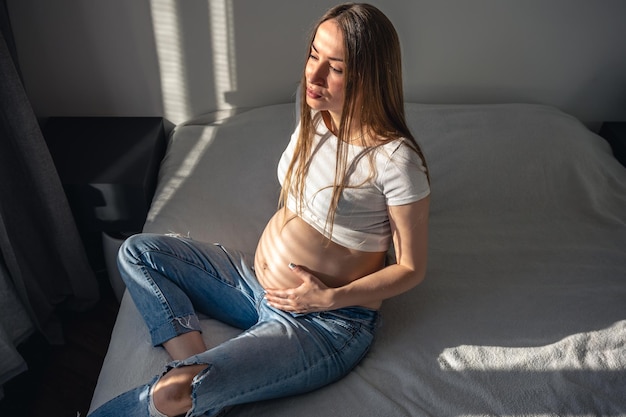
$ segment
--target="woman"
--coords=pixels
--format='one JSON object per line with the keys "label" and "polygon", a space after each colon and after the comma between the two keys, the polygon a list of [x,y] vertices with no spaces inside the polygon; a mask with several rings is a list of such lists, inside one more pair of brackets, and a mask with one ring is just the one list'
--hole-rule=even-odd
{"label": "woman", "polygon": [[[378,9],[366,4],[343,4],[328,11],[317,25],[310,42],[302,82],[300,123],[280,161],[278,171],[282,186],[281,205],[262,233],[253,261],[238,251],[172,236],[138,235],[128,240],[120,250],[119,265],[130,294],[149,327],[154,346],[162,345],[174,360],[163,375],[110,401],[92,414],[137,416],[214,415],[231,405],[307,392],[342,378],[364,357],[372,342],[379,308],[383,300],[405,292],[423,280],[426,266],[429,182],[424,160],[404,121],[399,41],[391,23]],[[195,310],[245,330],[240,336],[209,350],[204,346]],[[386,254],[393,240],[397,263],[385,266]]]}

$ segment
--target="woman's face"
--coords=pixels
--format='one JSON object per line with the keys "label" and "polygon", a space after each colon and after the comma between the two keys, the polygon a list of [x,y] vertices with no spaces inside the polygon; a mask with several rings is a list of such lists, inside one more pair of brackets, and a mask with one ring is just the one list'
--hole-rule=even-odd
{"label": "woman's face", "polygon": [[316,32],[305,68],[306,88],[306,102],[313,110],[326,111],[331,115],[335,130],[339,125],[344,100],[345,72],[346,71],[343,35],[337,23],[333,20],[327,20],[320,25]]}

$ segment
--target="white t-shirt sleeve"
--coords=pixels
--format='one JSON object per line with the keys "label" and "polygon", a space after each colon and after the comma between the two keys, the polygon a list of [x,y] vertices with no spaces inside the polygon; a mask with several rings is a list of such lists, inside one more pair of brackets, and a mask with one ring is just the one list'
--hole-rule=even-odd
{"label": "white t-shirt sleeve", "polygon": [[416,152],[403,142],[392,151],[392,152],[381,176],[381,187],[386,199],[387,205],[394,206],[408,204],[422,199],[429,195],[430,188],[425,166],[421,158]]}
{"label": "white t-shirt sleeve", "polygon": [[294,132],[292,133],[291,138],[285,150],[282,155],[277,168],[277,173],[279,182],[282,187],[284,179],[290,163],[293,157],[293,155],[298,138],[300,129],[300,125],[298,124]]}

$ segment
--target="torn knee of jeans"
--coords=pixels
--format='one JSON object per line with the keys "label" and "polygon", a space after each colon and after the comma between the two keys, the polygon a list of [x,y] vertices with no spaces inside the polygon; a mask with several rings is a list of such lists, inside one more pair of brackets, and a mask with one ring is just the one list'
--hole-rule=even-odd
{"label": "torn knee of jeans", "polygon": [[[196,409],[197,405],[197,399],[198,395],[197,392],[197,388],[202,382],[204,378],[206,378],[211,369],[211,365],[207,364],[206,363],[207,367],[201,371],[193,378],[192,383],[192,389],[191,394],[192,402],[192,406],[186,416],[192,416],[192,411]],[[195,363],[198,364],[206,364],[196,360]]]}
{"label": "torn knee of jeans", "polygon": [[165,233],[165,236],[179,238],[184,238],[192,240],[190,235],[190,231],[188,231],[186,235],[181,234],[181,233],[170,231],[169,233]]}
{"label": "torn knee of jeans", "polygon": [[195,365],[206,365],[207,367],[201,371],[193,378],[191,386],[192,390],[191,396],[192,400],[192,406],[185,416],[192,416],[197,404],[197,387],[207,375],[211,368],[210,364],[202,360],[196,355],[183,360],[172,361],[165,366],[165,369],[159,377],[155,380],[154,384],[164,375],[172,369]]}
{"label": "torn knee of jeans", "polygon": [[200,365],[205,365],[210,367],[209,363],[201,359],[197,354],[186,359],[180,360],[174,360],[166,364],[164,370],[161,375],[162,376],[171,370],[176,368],[180,368],[185,366]]}
{"label": "torn knee of jeans", "polygon": [[154,404],[154,390],[157,384],[162,377],[168,371],[164,371],[159,375],[153,378],[153,379],[148,385],[148,389],[147,393],[148,397],[148,410],[151,417],[159,416],[163,416],[164,414],[157,410]]}

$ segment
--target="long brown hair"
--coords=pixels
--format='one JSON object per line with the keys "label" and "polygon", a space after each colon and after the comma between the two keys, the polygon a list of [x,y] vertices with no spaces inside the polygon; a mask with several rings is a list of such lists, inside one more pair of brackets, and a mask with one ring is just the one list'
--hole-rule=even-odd
{"label": "long brown hair", "polygon": [[[373,158],[372,150],[381,145],[400,138],[418,154],[426,166],[424,157],[405,120],[400,47],[398,36],[390,20],[377,8],[368,4],[345,3],[332,8],[323,15],[314,27],[308,40],[307,60],[318,28],[324,22],[334,19],[342,32],[344,41],[345,83],[344,100],[340,124],[336,133],[338,138],[335,181],[326,223],[331,235],[335,212],[343,190],[348,187],[347,162],[349,142],[363,146],[369,156]],[[307,82],[304,70],[300,86],[300,132],[291,163],[286,173],[280,198],[280,206],[286,206],[288,194],[293,193],[298,203],[298,210],[302,209],[304,200],[303,192],[312,150],[312,143],[321,114],[313,114],[305,99]],[[359,131],[354,132],[353,121],[357,115],[360,123]],[[374,169],[373,159],[369,164]]]}

